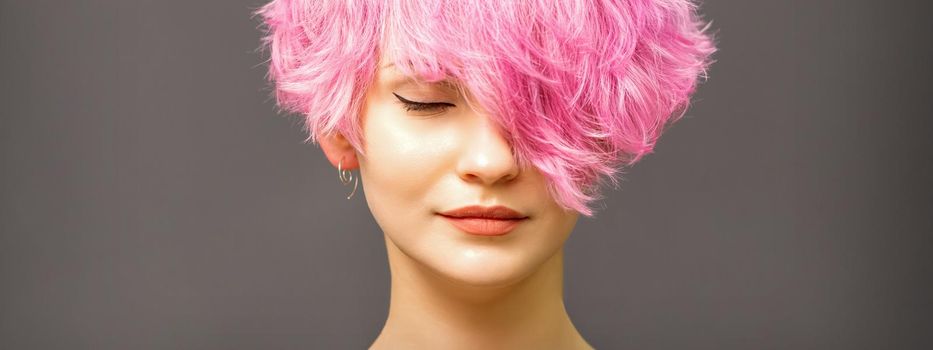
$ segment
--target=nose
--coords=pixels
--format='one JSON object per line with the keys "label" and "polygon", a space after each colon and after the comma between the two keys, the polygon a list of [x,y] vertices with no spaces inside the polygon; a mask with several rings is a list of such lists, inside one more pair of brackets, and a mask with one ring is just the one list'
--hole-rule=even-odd
{"label": "nose", "polygon": [[520,169],[515,159],[510,146],[495,123],[484,115],[476,115],[475,122],[465,129],[465,133],[461,135],[465,141],[462,152],[457,164],[457,171],[461,179],[467,182],[483,184],[489,186],[499,183],[506,183],[516,178],[520,174]]}

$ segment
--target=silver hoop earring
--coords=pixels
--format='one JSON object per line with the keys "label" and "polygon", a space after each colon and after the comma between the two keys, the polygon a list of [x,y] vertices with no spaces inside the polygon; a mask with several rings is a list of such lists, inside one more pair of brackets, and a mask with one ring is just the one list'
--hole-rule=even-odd
{"label": "silver hoop earring", "polygon": [[350,170],[346,170],[342,169],[342,158],[338,163],[338,176],[340,180],[344,185],[348,185],[350,181],[354,181],[354,186],[353,190],[347,198],[349,200],[355,193],[357,188],[358,182],[358,178],[355,178]]}

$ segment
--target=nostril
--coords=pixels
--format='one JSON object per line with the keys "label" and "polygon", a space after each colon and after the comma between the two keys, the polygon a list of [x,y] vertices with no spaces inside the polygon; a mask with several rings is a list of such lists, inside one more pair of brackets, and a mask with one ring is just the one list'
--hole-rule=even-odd
{"label": "nostril", "polygon": [[461,161],[458,172],[465,181],[472,182],[481,182],[488,185],[510,182],[517,178],[520,172],[516,162],[510,157],[506,157],[495,159],[491,159],[480,156],[466,158]]}

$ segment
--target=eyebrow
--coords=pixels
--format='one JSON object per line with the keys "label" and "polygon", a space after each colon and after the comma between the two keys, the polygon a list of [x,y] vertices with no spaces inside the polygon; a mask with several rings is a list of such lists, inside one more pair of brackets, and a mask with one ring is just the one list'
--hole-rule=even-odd
{"label": "eyebrow", "polygon": [[[419,86],[418,82],[415,78],[401,74],[397,72],[390,77],[383,76],[382,79],[386,85],[393,89],[396,89],[402,86],[408,85],[415,86]],[[427,82],[420,86],[424,86],[448,89],[455,91],[459,91],[456,86],[450,79],[445,79],[437,82]],[[383,70],[394,65],[393,62],[382,67]]]}
{"label": "eyebrow", "polygon": [[410,77],[400,74],[395,73],[390,76],[384,75],[382,77],[383,83],[391,89],[397,89],[403,86],[408,85],[416,85],[414,79]]}
{"label": "eyebrow", "polygon": [[[396,89],[407,85],[418,86],[417,79],[402,74],[396,70],[391,78],[387,78],[383,77],[384,84],[391,89]],[[456,83],[449,78],[437,82],[425,83],[426,86],[448,89],[460,93]],[[381,70],[385,70],[391,67],[395,66],[395,62],[390,62],[378,68]]]}

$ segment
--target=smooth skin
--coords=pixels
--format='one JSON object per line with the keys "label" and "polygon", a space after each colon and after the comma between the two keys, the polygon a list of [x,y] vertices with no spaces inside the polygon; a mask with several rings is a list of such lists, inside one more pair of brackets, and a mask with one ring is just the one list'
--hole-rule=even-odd
{"label": "smooth skin", "polygon": [[[468,98],[447,84],[417,84],[399,73],[386,57],[382,57],[375,80],[368,91],[362,116],[365,158],[356,152],[344,136],[338,133],[318,139],[327,159],[336,167],[339,161],[343,169],[358,169],[368,206],[384,234],[391,275],[391,293],[388,319],[370,349],[591,349],[570,320],[563,303],[563,245],[576,224],[579,213],[562,209],[548,193],[544,176],[534,168],[520,168],[499,128],[488,116],[467,103]],[[507,235],[492,237],[472,235],[459,230],[436,213],[470,205],[505,205],[530,217]],[[399,97],[412,101],[446,104],[431,110],[407,110]]]}

